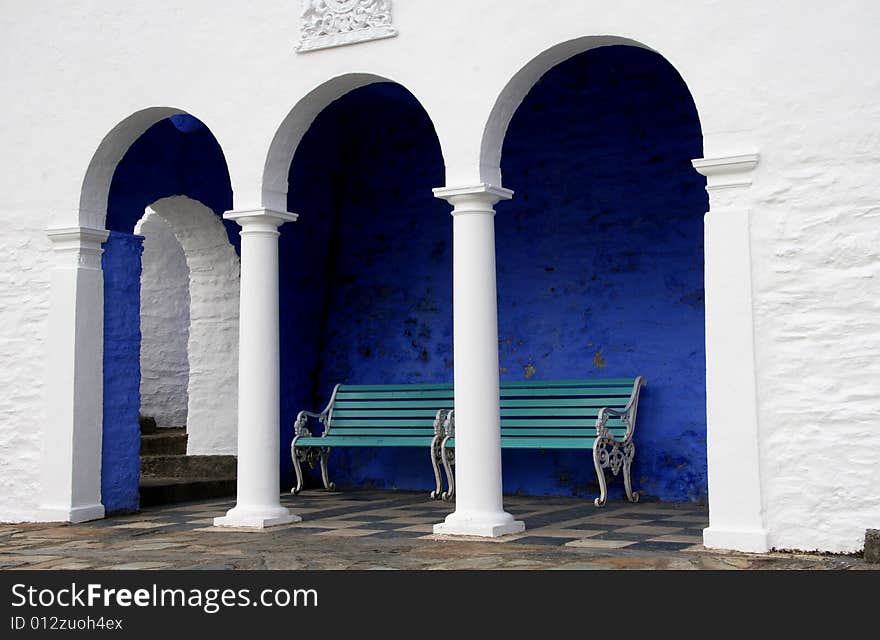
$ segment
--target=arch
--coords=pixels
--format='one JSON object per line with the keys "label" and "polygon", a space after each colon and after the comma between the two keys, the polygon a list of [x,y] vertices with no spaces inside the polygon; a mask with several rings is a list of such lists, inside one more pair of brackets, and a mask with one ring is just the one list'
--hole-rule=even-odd
{"label": "arch", "polygon": [[188,345],[189,374],[187,388],[187,455],[232,454],[236,453],[237,423],[238,350],[240,260],[228,239],[224,225],[210,208],[186,196],[173,196],[158,200],[146,208],[145,215],[152,213],[162,218],[170,227],[183,250],[189,272],[190,315]]}
{"label": "arch", "polygon": [[[543,75],[558,64],[574,56],[596,48],[617,45],[630,46],[649,50],[659,54],[669,62],[666,56],[647,45],[631,39],[617,36],[601,35],[592,35],[570,40],[556,45],[542,52],[533,58],[512,77],[496,100],[484,127],[480,146],[479,169],[481,180],[485,183],[502,186],[501,167],[501,154],[507,129],[514,114],[530,90]],[[697,106],[698,118],[700,111]]]}
{"label": "arch", "polygon": [[[286,211],[289,173],[292,160],[303,137],[319,114],[331,103],[354,90],[370,84],[385,82],[389,82],[401,85],[413,95],[427,115],[424,104],[409,88],[393,79],[387,77],[369,73],[348,73],[333,78],[316,87],[297,103],[281,123],[270,145],[263,171],[262,188],[262,206],[279,211]],[[428,118],[435,124],[429,113]]]}
{"label": "arch", "polygon": [[[126,117],[110,130],[99,144],[90,161],[84,177],[81,189],[78,214],[78,226],[99,229],[105,229],[110,187],[117,167],[131,146],[151,127],[164,119],[179,115],[188,115],[188,111],[176,107],[166,106],[155,106],[140,110]],[[223,159],[228,171],[228,164],[224,155]]]}

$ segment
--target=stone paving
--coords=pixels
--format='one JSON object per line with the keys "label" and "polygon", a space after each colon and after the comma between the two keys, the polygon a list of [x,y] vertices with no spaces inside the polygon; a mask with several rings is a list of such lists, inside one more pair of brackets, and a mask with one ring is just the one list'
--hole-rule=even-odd
{"label": "stone paving", "polygon": [[296,496],[284,495],[281,501],[304,519],[300,523],[259,531],[212,527],[212,519],[234,505],[231,500],[214,500],[144,509],[141,513],[74,525],[54,523],[0,525],[0,569],[802,569],[877,569],[880,565],[865,563],[861,556],[793,553],[748,554],[705,550],[701,544],[701,531],[708,519],[706,507],[691,504],[614,502],[600,510],[589,500],[573,498],[506,496],[505,508],[527,524],[526,532],[493,540],[452,538],[432,535],[432,524],[440,522],[455,505],[427,499],[424,493],[385,491],[354,491],[330,493],[314,490]]}

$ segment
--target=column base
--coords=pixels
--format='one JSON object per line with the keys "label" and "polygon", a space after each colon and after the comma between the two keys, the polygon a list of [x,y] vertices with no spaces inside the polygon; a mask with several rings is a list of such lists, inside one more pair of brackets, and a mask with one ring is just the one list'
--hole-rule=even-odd
{"label": "column base", "polygon": [[221,527],[233,527],[261,529],[298,522],[302,520],[300,516],[290,513],[288,509],[280,507],[263,509],[255,508],[243,509],[239,507],[235,507],[227,512],[225,516],[214,518],[214,526]]}
{"label": "column base", "polygon": [[490,537],[497,537],[519,533],[525,531],[525,525],[523,521],[514,520],[512,515],[506,512],[469,514],[455,512],[449,515],[443,523],[435,524],[433,528],[434,535],[452,535]]}
{"label": "column base", "polygon": [[768,532],[764,529],[743,529],[715,527],[711,526],[703,530],[703,543],[706,548],[735,550],[746,552],[765,553],[770,550],[768,536]]}
{"label": "column base", "polygon": [[105,509],[103,505],[99,504],[91,505],[70,508],[64,507],[43,507],[39,509],[39,517],[41,521],[52,522],[63,522],[78,523],[105,518]]}

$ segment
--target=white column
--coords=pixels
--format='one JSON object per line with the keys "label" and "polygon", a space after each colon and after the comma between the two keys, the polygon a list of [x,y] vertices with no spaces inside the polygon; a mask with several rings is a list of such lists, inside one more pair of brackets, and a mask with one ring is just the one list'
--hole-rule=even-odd
{"label": "white column", "polygon": [[215,518],[214,525],[219,526],[262,528],[299,521],[300,517],[292,514],[280,504],[280,380],[279,331],[278,228],[283,223],[298,219],[295,214],[264,209],[227,212],[223,218],[236,221],[241,227],[241,259],[239,340],[238,465],[236,506],[223,517]]}
{"label": "white column", "polygon": [[471,187],[434,189],[435,195],[453,204],[453,282],[456,493],[456,510],[433,528],[436,534],[494,537],[524,531],[524,522],[516,521],[503,509],[500,428],[500,402],[494,216],[494,203],[512,197],[512,191],[483,184]]}
{"label": "white column", "polygon": [[42,454],[40,518],[44,520],[78,522],[102,518],[105,510],[101,502],[101,469],[103,382],[102,378],[103,336],[103,276],[101,264],[102,244],[109,236],[106,230],[78,227],[47,229],[54,251],[54,264],[52,269],[47,352],[46,418]]}
{"label": "white column", "polygon": [[753,552],[769,551],[768,533],[764,525],[763,514],[753,312],[748,191],[759,156],[752,153],[693,160],[694,168],[708,178],[707,190],[710,195],[710,209],[705,218],[705,266],[707,401],[707,452],[710,526],[704,530],[704,546]]}

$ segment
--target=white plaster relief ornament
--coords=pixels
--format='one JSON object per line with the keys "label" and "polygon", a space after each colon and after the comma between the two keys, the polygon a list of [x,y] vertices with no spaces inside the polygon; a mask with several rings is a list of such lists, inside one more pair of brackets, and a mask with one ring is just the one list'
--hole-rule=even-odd
{"label": "white plaster relief ornament", "polygon": [[297,52],[302,52],[397,36],[397,30],[392,27],[392,12],[390,0],[302,0],[301,25],[301,40],[297,48]]}

